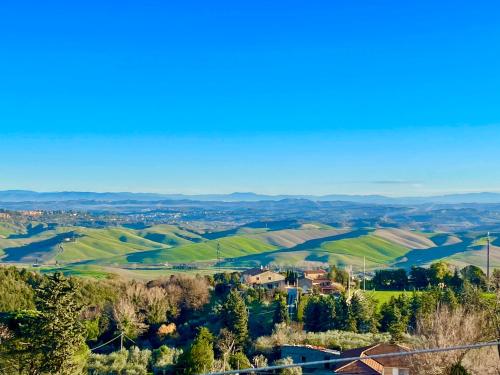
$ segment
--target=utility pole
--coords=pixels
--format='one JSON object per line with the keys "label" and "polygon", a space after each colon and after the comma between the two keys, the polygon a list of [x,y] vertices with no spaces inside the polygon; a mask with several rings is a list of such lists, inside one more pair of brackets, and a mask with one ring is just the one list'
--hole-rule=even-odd
{"label": "utility pole", "polygon": [[124,338],[124,334],[125,333],[121,332],[120,339],[120,351],[123,351],[123,344]]}
{"label": "utility pole", "polygon": [[488,231],[487,238],[487,265],[486,263],[487,290],[489,293],[490,289],[490,234]]}

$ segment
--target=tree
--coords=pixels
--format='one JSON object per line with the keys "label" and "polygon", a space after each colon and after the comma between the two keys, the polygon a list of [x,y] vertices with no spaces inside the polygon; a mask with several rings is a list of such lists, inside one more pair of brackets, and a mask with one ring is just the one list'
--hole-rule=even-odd
{"label": "tree", "polygon": [[377,332],[376,306],[373,300],[372,300],[365,294],[355,293],[351,299],[349,307],[349,313],[348,324],[349,328],[355,332],[365,333],[370,332]]}
{"label": "tree", "polygon": [[486,289],[487,279],[486,281],[486,276],[482,269],[476,266],[472,265],[468,265],[461,270],[461,273],[464,279],[474,286],[482,289]]}
{"label": "tree", "polygon": [[229,363],[231,368],[236,370],[243,369],[251,368],[252,366],[249,360],[245,355],[243,352],[239,351],[230,356],[229,359]]}
{"label": "tree", "polygon": [[134,346],[127,350],[116,351],[109,354],[98,354],[92,353],[90,356],[86,366],[89,374],[123,374],[146,375],[148,373],[147,369],[151,356],[151,351],[147,349],[141,350],[137,347]]}
{"label": "tree", "polygon": [[78,286],[75,280],[67,278],[60,272],[46,277],[42,283],[35,290],[35,305],[37,309],[37,315],[33,322],[30,344],[35,352],[41,353],[42,359],[40,366],[40,371],[52,374],[75,374],[80,364],[77,360],[77,356],[84,346],[85,330],[80,318],[82,307],[78,300]]}
{"label": "tree", "polygon": [[216,342],[216,346],[218,350],[219,354],[222,358],[222,364],[223,370],[227,370],[229,365],[229,358],[234,352],[237,345],[236,338],[234,334],[226,328],[222,328],[220,331]]}
{"label": "tree", "polygon": [[448,283],[450,287],[454,289],[454,291],[458,291],[462,288],[463,284],[463,282],[462,278],[461,278],[457,268],[455,268],[453,276],[450,279]]}
{"label": "tree", "polygon": [[439,261],[430,265],[429,272],[429,278],[432,285],[436,286],[442,283],[447,284],[452,275],[449,264],[443,261]]}
{"label": "tree", "polygon": [[372,280],[372,284],[376,289],[387,290],[403,290],[407,288],[408,284],[408,277],[405,269],[397,269],[395,270],[377,270]]}
{"label": "tree", "polygon": [[390,333],[393,341],[397,342],[402,340],[404,333],[406,333],[411,315],[410,300],[403,294],[397,297],[391,297],[390,301],[382,305],[380,313],[381,314],[380,325],[381,330]]}
{"label": "tree", "polygon": [[180,356],[183,358],[179,362],[184,368],[184,373],[189,375],[209,372],[213,366],[214,360],[213,337],[209,330],[205,327],[201,327],[189,350],[185,356]]}
{"label": "tree", "polygon": [[[302,368],[300,367],[289,367],[291,368],[287,368],[279,370],[279,374],[282,375],[302,375]],[[293,362],[292,358],[288,357],[287,358],[283,358],[275,361],[272,365],[288,365],[293,364]]]}
{"label": "tree", "polygon": [[309,298],[305,307],[304,312],[304,326],[305,330],[313,332],[317,332],[321,330],[321,325],[318,318],[321,313],[321,301],[319,296],[315,295]]}
{"label": "tree", "polygon": [[287,305],[286,302],[285,297],[284,297],[280,295],[277,301],[276,302],[276,306],[274,314],[273,323],[276,324],[284,323],[288,324],[290,322],[290,318]]}
{"label": "tree", "polygon": [[347,287],[349,280],[349,273],[345,270],[339,268],[335,265],[331,265],[329,270],[328,277],[330,280],[341,284],[345,287]]}
{"label": "tree", "polygon": [[492,272],[490,280],[490,284],[495,290],[500,291],[500,269],[496,268]]}
{"label": "tree", "polygon": [[413,266],[412,267],[410,271],[410,276],[409,280],[412,285],[417,289],[421,289],[426,288],[428,287],[430,283],[429,274],[429,270],[425,268],[421,267]]}
{"label": "tree", "polygon": [[347,325],[349,314],[349,308],[346,297],[343,293],[335,298],[335,309],[334,328],[339,330],[343,330],[347,329]]}
{"label": "tree", "polygon": [[165,345],[163,345],[153,351],[153,358],[152,365],[154,373],[158,373],[159,374],[172,371],[180,356],[183,352],[182,349],[171,348]]}
{"label": "tree", "polygon": [[248,312],[245,304],[239,293],[235,290],[231,290],[224,304],[221,312],[223,324],[235,335],[238,346],[244,346],[248,338]]}

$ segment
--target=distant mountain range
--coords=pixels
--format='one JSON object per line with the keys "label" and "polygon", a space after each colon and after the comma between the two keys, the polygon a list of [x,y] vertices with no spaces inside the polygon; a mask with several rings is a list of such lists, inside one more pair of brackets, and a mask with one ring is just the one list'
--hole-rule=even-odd
{"label": "distant mountain range", "polygon": [[336,194],[319,196],[309,195],[265,195],[248,192],[237,192],[229,194],[209,194],[197,195],[115,192],[105,192],[101,193],[95,192],[39,192],[24,190],[5,190],[0,192],[0,202],[49,202],[82,201],[86,200],[115,202],[120,201],[144,201],[179,200],[225,202],[242,202],[275,201],[287,199],[306,199],[312,201],[338,201],[371,204],[396,204],[403,205],[426,204],[432,203],[441,204],[480,203],[500,203],[500,193],[487,192],[441,195],[422,197],[390,197],[379,195],[342,195]]}

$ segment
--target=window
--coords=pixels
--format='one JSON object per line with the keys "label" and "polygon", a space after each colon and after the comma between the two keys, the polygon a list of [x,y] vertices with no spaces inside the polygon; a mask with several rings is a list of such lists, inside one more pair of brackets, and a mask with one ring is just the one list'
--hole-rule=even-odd
{"label": "window", "polygon": [[256,279],[257,280],[261,279],[257,276]]}
{"label": "window", "polygon": [[269,280],[273,279],[269,276],[268,279]]}
{"label": "window", "polygon": [[301,362],[307,362],[306,356],[301,356]]}
{"label": "window", "polygon": [[409,375],[409,369],[399,369],[399,371],[398,375]]}

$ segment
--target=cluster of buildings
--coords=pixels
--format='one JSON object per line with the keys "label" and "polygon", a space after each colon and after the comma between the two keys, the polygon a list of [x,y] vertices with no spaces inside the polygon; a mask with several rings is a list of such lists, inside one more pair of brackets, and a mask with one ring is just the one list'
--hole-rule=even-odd
{"label": "cluster of buildings", "polygon": [[370,358],[370,356],[384,354],[407,352],[409,349],[403,346],[397,344],[383,343],[379,343],[368,346],[345,351],[341,352],[320,347],[308,345],[285,345],[281,347],[281,358],[291,358],[294,363],[300,363],[344,359],[343,361],[304,366],[302,370],[304,374],[327,375],[337,374],[348,375],[410,375],[410,364],[407,356],[388,356],[376,358]]}
{"label": "cluster of buildings", "polygon": [[[320,362],[341,359],[345,359],[337,362],[304,366],[302,370],[304,374],[327,375],[337,374],[348,375],[410,375],[409,359],[405,356],[387,356],[375,358],[369,357],[373,355],[407,352],[408,348],[396,344],[386,343],[379,343],[374,345],[343,351],[339,351],[311,345],[282,345],[281,350],[281,358],[292,358],[293,363]],[[294,283],[290,284],[284,275],[266,268],[254,268],[243,272],[241,276],[241,282],[253,286],[260,286],[267,289],[284,288],[289,289],[289,293],[299,288],[306,293],[316,290],[323,294],[332,294],[344,292],[344,286],[330,280],[327,271],[322,269],[302,271]]]}
{"label": "cluster of buildings", "polygon": [[269,289],[293,287],[301,288],[303,292],[308,293],[315,289],[316,289],[323,294],[328,294],[339,293],[344,291],[343,285],[332,281],[327,277],[328,273],[324,269],[302,271],[295,283],[291,284],[286,281],[286,277],[280,273],[272,271],[270,269],[261,267],[247,270],[241,274],[241,282],[253,286],[260,286]]}

